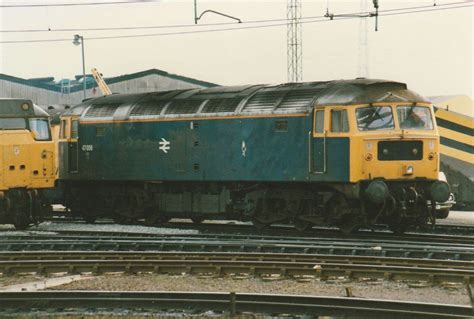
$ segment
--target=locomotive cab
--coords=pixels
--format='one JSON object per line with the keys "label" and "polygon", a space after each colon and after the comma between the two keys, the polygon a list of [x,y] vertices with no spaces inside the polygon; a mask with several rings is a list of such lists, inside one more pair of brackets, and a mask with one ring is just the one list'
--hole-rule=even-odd
{"label": "locomotive cab", "polygon": [[17,229],[23,229],[40,220],[43,212],[48,206],[42,190],[54,187],[55,177],[55,156],[48,114],[28,100],[12,99],[0,99],[0,106],[0,176],[0,223],[13,223]]}
{"label": "locomotive cab", "polygon": [[[357,215],[370,219],[375,223],[389,224],[394,231],[403,231],[408,225],[422,225],[428,221],[435,222],[435,215],[430,202],[444,202],[449,198],[450,192],[448,184],[438,180],[439,170],[439,137],[434,118],[432,106],[428,103],[397,101],[398,102],[316,107],[314,113],[313,141],[314,152],[313,171],[318,177],[334,179],[347,177],[353,187],[341,186],[336,184],[332,186],[345,196],[338,201],[356,200],[365,212]],[[346,217],[347,223],[341,227],[356,228],[357,222]],[[344,216],[346,212],[337,212],[338,208],[326,207],[338,215]]]}

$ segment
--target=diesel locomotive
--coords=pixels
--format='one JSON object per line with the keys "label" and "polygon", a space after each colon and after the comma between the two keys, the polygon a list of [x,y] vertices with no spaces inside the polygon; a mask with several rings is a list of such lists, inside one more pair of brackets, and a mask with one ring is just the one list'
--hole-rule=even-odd
{"label": "diesel locomotive", "polygon": [[56,165],[55,166],[56,154],[51,135],[49,115],[30,100],[22,99],[7,99],[1,98],[0,104],[0,223],[13,224],[18,229],[25,229],[31,224],[40,221],[44,211],[49,209],[49,202],[44,192],[48,189],[53,188],[55,183]]}
{"label": "diesel locomotive", "polygon": [[59,145],[60,167],[59,177],[64,186],[64,205],[91,223],[98,217],[111,217],[122,223],[144,218],[151,224],[163,222],[175,217],[190,218],[197,223],[205,219],[234,219],[253,222],[258,229],[274,223],[291,223],[298,229],[306,229],[314,225],[334,225],[347,232],[376,224],[387,224],[394,232],[403,232],[409,225],[435,224],[434,203],[446,201],[451,193],[448,184],[439,180],[439,137],[431,103],[410,89],[404,83],[359,78],[354,80],[219,87],[134,94],[116,94],[87,100],[62,114]]}

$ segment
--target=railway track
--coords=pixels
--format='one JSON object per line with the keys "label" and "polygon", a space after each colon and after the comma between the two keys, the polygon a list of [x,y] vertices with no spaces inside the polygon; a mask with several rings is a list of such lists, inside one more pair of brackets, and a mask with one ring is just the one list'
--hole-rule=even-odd
{"label": "railway track", "polygon": [[[292,239],[303,238],[309,238],[315,240],[333,240],[337,241],[344,240],[362,241],[367,242],[371,241],[375,244],[379,243],[381,245],[388,242],[409,243],[428,243],[440,245],[456,245],[463,244],[469,247],[474,247],[474,235],[469,236],[436,234],[426,234],[410,233],[402,235],[395,235],[384,232],[362,232],[355,234],[345,235],[333,230],[323,230],[319,232],[311,234],[280,231],[268,231],[256,234],[252,231],[246,231],[239,227],[233,229],[229,228],[215,228],[215,233],[211,230],[203,230],[198,232],[200,236],[206,235],[211,237],[216,236],[235,236],[236,239],[244,239],[244,237],[257,239],[266,237],[271,238],[288,238]],[[56,230],[53,232],[63,235],[81,235],[99,238],[111,236],[118,238],[155,238],[162,235],[158,233],[162,230],[157,230],[157,233],[145,233],[134,231],[107,231],[101,230],[95,231],[91,229],[87,231],[81,230],[69,230]],[[190,237],[193,234],[187,233]],[[192,228],[187,230],[194,230]]]}
{"label": "railway track", "polygon": [[435,283],[448,282],[459,282],[470,283],[474,282],[474,262],[442,260],[403,258],[393,258],[373,256],[357,256],[294,254],[228,253],[186,253],[174,252],[163,253],[155,252],[151,253],[136,252],[132,253],[102,252],[65,252],[61,253],[41,252],[26,252],[16,253],[2,252],[0,256],[0,272],[4,275],[12,275],[22,273],[35,273],[39,275],[45,275],[61,273],[74,274],[86,273],[101,274],[111,272],[121,272],[129,274],[144,273],[177,274],[187,273],[196,275],[211,274],[216,276],[242,274],[257,276],[275,275],[292,278],[300,276],[308,276],[323,279],[343,277],[349,279],[358,279],[362,278],[400,280],[421,280]]}
{"label": "railway track", "polygon": [[[378,236],[348,236],[344,238],[322,234],[317,237],[259,235],[253,234],[215,234],[207,233],[166,235],[83,231],[62,231],[52,234],[38,232],[2,234],[0,244],[0,273],[5,276],[27,273],[35,273],[39,275],[124,273],[129,274],[151,273],[160,274],[185,274],[199,275],[211,279],[216,276],[239,276],[275,279],[352,280],[370,280],[374,279],[420,281],[437,284],[446,282],[468,284],[474,284],[474,249],[471,237],[459,236],[425,237],[404,237],[398,238]],[[436,318],[468,317],[473,315],[469,307],[443,306],[445,310],[425,310],[425,304],[395,303],[365,300],[366,304],[360,303],[353,297],[339,306],[336,302],[342,298],[326,298],[332,302],[326,305],[315,299],[305,304],[306,297],[296,296],[293,300],[286,298],[287,305],[280,305],[276,300],[268,309],[274,314],[282,308],[282,313],[300,314],[339,315],[359,313],[363,316],[382,316]],[[131,306],[144,306],[148,301],[153,309],[167,309],[169,304],[187,309],[188,305],[200,310],[201,303],[194,303],[183,297],[181,301],[155,299],[141,295],[136,298],[120,293],[98,292],[80,296],[71,291],[67,296],[50,301],[53,295],[6,295],[0,292],[0,302],[19,309],[28,304],[20,302],[26,298],[39,308],[85,307],[112,308],[117,303]],[[266,312],[267,304],[263,300],[260,306],[237,306],[238,311],[249,311]],[[221,309],[215,308],[209,303],[210,309]],[[271,297],[263,297],[271,302]]]}
{"label": "railway track", "polygon": [[[381,278],[399,280],[422,280],[436,282],[474,282],[474,248],[464,245],[457,246],[391,242],[381,243],[354,241],[335,241],[331,239],[288,239],[254,236],[180,235],[168,236],[155,240],[140,237],[123,239],[110,236],[99,240],[82,236],[61,236],[55,239],[38,237],[31,239],[21,235],[15,240],[6,237],[0,244],[0,272],[4,275],[23,273],[49,274],[54,273],[89,273],[98,274],[110,272],[139,273],[180,273],[226,275],[238,273],[257,275],[304,276],[314,276],[324,279],[331,277],[358,278]],[[43,251],[54,248],[62,251]]]}
{"label": "railway track", "polygon": [[137,236],[119,236],[103,235],[99,236],[50,234],[35,234],[30,236],[24,235],[5,235],[1,237],[0,246],[1,251],[92,251],[173,251],[196,252],[242,252],[319,254],[371,256],[409,258],[444,259],[474,261],[474,247],[469,243],[438,243],[430,241],[412,241],[382,240],[370,239],[366,240],[352,239],[338,239],[322,237],[316,238],[306,238],[302,237],[286,238],[272,236],[205,234]]}
{"label": "railway track", "polygon": [[43,310],[47,310],[49,315],[53,309],[73,310],[94,308],[100,310],[136,309],[140,311],[167,312],[172,308],[175,312],[177,309],[197,312],[216,311],[232,316],[244,312],[257,314],[288,315],[341,316],[398,318],[471,318],[473,313],[471,307],[464,306],[380,300],[372,299],[285,295],[233,293],[174,292],[115,292],[93,291],[45,291],[43,292],[0,292],[0,303],[8,306],[3,311],[13,308],[17,315],[19,309],[29,312]]}
{"label": "railway track", "polygon": [[[235,232],[230,231],[222,232],[199,231],[199,235],[204,236],[235,236],[236,238],[245,236],[249,238],[275,238],[279,237],[284,239],[288,238],[292,239],[303,238],[309,239],[311,238],[315,239],[354,240],[358,240],[382,242],[390,241],[409,242],[426,242],[444,244],[465,244],[470,246],[474,246],[474,234],[471,236],[423,234],[411,234],[399,235],[389,234],[382,232],[368,232],[348,235],[344,235],[333,231],[323,231],[311,234],[305,233],[289,233],[287,234],[275,231],[258,233],[241,231]],[[56,230],[55,233],[66,235],[76,235],[97,236],[104,237],[109,236],[130,238],[131,237],[136,237],[151,238],[164,235],[153,233],[132,232],[122,231],[106,231],[102,230],[98,231],[68,230]]]}
{"label": "railway track", "polygon": [[[221,231],[229,231],[238,232],[238,231],[255,233],[257,231],[254,226],[249,223],[233,222],[229,223],[225,221],[217,222],[205,222],[197,224],[180,220],[175,221],[173,220],[164,224],[154,225],[147,225],[144,220],[135,221],[135,225],[162,227],[185,229],[193,229],[201,231],[217,232]],[[408,234],[451,235],[474,236],[474,226],[459,225],[441,224],[437,223],[434,227],[426,227],[422,229],[408,228]],[[343,235],[337,228],[331,227],[314,226],[310,229],[305,231],[296,230],[293,226],[289,225],[276,224],[258,232],[271,233],[283,231],[286,235],[294,236],[298,234],[302,234],[309,236],[312,234],[323,232],[332,233],[336,233],[343,237]],[[59,223],[72,223],[85,224],[85,221],[77,217],[75,218],[63,214],[55,216],[47,216],[44,220]],[[357,232],[358,234],[375,233],[373,232],[395,236],[385,225],[379,225],[372,229],[362,229]],[[113,220],[104,218],[96,221],[97,224],[115,224]]]}
{"label": "railway track", "polygon": [[[163,231],[170,233],[170,230],[179,228],[181,231],[184,228],[183,234],[190,234],[195,231],[201,235],[217,236],[230,235],[241,236],[247,236],[250,238],[276,237],[283,238],[293,238],[334,239],[374,241],[383,243],[387,241],[412,242],[426,242],[444,244],[463,244],[474,246],[474,228],[469,235],[453,235],[439,234],[417,233],[409,233],[402,235],[396,235],[382,231],[361,231],[355,234],[345,235],[334,229],[326,229],[328,228],[317,229],[317,232],[296,232],[292,227],[284,226],[275,226],[274,229],[270,229],[256,234],[252,226],[248,225],[220,224],[196,225],[188,223],[179,223],[179,227],[154,228],[154,232],[152,231],[146,232],[142,229],[137,230],[132,227],[128,230],[114,231],[104,230],[101,226],[92,225],[88,230],[56,229],[49,231],[63,235],[80,235],[100,237],[103,238],[108,236],[134,238],[138,237],[151,238],[159,236],[163,236]],[[37,231],[33,228],[28,235],[33,237],[35,234],[48,233],[47,229],[42,232],[41,230]],[[3,231],[4,235],[8,236],[8,232]]]}

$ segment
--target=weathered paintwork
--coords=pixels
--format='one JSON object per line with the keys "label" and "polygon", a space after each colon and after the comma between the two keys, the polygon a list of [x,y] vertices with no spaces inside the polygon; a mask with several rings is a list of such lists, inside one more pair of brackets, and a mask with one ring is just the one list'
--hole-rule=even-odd
{"label": "weathered paintwork", "polygon": [[[56,180],[56,152],[50,133],[48,114],[28,100],[22,99],[0,99],[0,223],[13,223],[17,229],[24,229],[34,222],[38,222],[41,218],[43,211],[47,209],[48,202],[44,195],[44,190],[53,188]],[[38,121],[43,125],[39,128]]]}
{"label": "weathered paintwork", "polygon": [[[416,93],[409,91],[404,83],[379,80],[355,79],[357,80],[226,87],[108,96],[85,101],[65,112],[61,118],[60,155],[60,178],[65,184],[64,205],[91,222],[99,216],[109,216],[120,222],[144,218],[151,224],[175,217],[191,217],[196,223],[206,218],[231,218],[241,220],[252,220],[257,227],[289,221],[301,230],[312,225],[335,225],[348,232],[367,224],[386,223],[399,233],[409,224],[422,225],[435,220],[427,205],[429,199],[449,197],[447,185],[437,181],[439,169],[439,138],[431,104]],[[426,126],[405,126],[398,123],[397,115],[408,107],[411,115],[414,108],[423,113]],[[377,117],[384,125],[367,128]],[[377,111],[381,106],[386,110],[382,117]],[[398,145],[403,148],[404,154],[396,154]]]}
{"label": "weathered paintwork", "polygon": [[[63,117],[68,121],[76,120],[79,127],[79,138],[65,139],[60,143],[61,179],[83,180],[192,181],[294,181],[357,182],[377,177],[410,179],[420,175],[404,176],[402,171],[404,163],[379,163],[375,160],[365,163],[366,138],[411,138],[400,130],[369,132],[358,132],[355,127],[355,108],[374,104],[395,105],[408,102],[430,105],[425,99],[410,90],[402,83],[380,80],[357,79],[325,82],[293,83],[270,86],[257,85],[174,91],[125,95],[113,95],[85,101],[65,112]],[[346,109],[350,125],[349,131],[337,133],[330,131],[330,113],[338,109]],[[325,134],[316,134],[313,127],[314,109],[322,109],[326,111]],[[435,179],[439,163],[435,160],[433,169],[421,163],[414,163],[419,174]],[[434,130],[415,137],[429,139],[436,138],[438,132]],[[166,153],[159,148],[169,141],[170,150]]]}
{"label": "weathered paintwork", "polygon": [[48,113],[39,107],[33,104],[31,100],[23,99],[6,98],[2,98],[0,105],[0,117],[48,117]]}
{"label": "weathered paintwork", "polygon": [[[63,160],[61,173],[72,179],[140,181],[294,181],[347,181],[349,177],[349,138],[327,138],[328,158],[327,174],[315,174],[310,171],[308,163],[310,157],[314,160],[318,142],[310,137],[312,118],[304,113],[298,116],[284,117],[236,118],[213,120],[202,120],[97,124],[79,124],[78,159],[79,166],[77,172],[69,173],[68,160]],[[70,143],[61,143],[60,155],[65,153],[65,147],[71,148]],[[286,123],[286,130],[278,129],[277,123]],[[308,143],[313,143],[314,147],[309,147]],[[97,137],[98,129],[101,133]]]}

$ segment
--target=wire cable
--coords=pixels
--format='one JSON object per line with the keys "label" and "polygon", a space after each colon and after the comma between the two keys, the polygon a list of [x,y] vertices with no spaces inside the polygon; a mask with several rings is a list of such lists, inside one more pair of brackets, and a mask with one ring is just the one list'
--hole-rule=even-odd
{"label": "wire cable", "polygon": [[[196,24],[181,24],[169,25],[147,26],[138,26],[116,27],[83,28],[74,28],[52,29],[31,29],[9,30],[0,30],[0,33],[24,33],[47,32],[74,32],[97,31],[115,31],[157,29],[180,28],[193,28],[197,27],[201,28],[211,26],[218,26],[235,25],[235,22],[224,22],[220,23]],[[393,12],[405,10],[411,10],[429,8],[433,8],[432,4],[431,5],[420,6],[401,8],[381,10],[378,13]],[[239,24],[246,24],[267,23],[287,21],[289,20],[286,18],[279,19],[253,20],[247,21],[243,21]],[[435,7],[437,8],[449,6],[460,5],[466,4],[466,2],[452,2],[454,3],[439,4]],[[328,18],[321,14],[320,16],[313,16],[303,17],[299,20],[305,21],[306,20],[311,20],[321,18]],[[348,15],[357,15],[368,14],[371,12],[357,12],[353,13],[349,13]]]}
{"label": "wire cable", "polygon": [[71,3],[41,4],[20,4],[4,5],[0,5],[0,8],[26,8],[47,7],[61,7],[84,6],[88,6],[111,5],[129,4],[152,3],[156,3],[161,0],[123,0],[125,1],[97,2]]}
{"label": "wire cable", "polygon": [[[189,34],[208,33],[241,30],[258,29],[282,26],[286,26],[288,24],[286,23],[280,23],[261,25],[225,28],[201,30],[183,31],[162,33],[140,34],[113,36],[89,37],[84,39],[89,41],[93,40],[122,39],[129,38],[135,38],[156,37],[161,36],[184,35]],[[401,9],[397,12],[379,13],[380,16],[391,16],[418,13],[437,11],[443,11],[463,8],[474,7],[474,3],[470,4],[467,4],[443,8],[439,6],[433,7],[430,6],[430,9],[414,10],[409,10],[401,11]],[[27,40],[12,40],[0,41],[0,44],[29,43],[65,42],[71,41],[71,38],[64,38],[60,39],[49,39]],[[327,22],[340,20],[359,19],[359,17],[336,17],[332,20],[327,19],[325,16],[313,18],[313,21],[303,21],[300,23],[305,24]]]}

